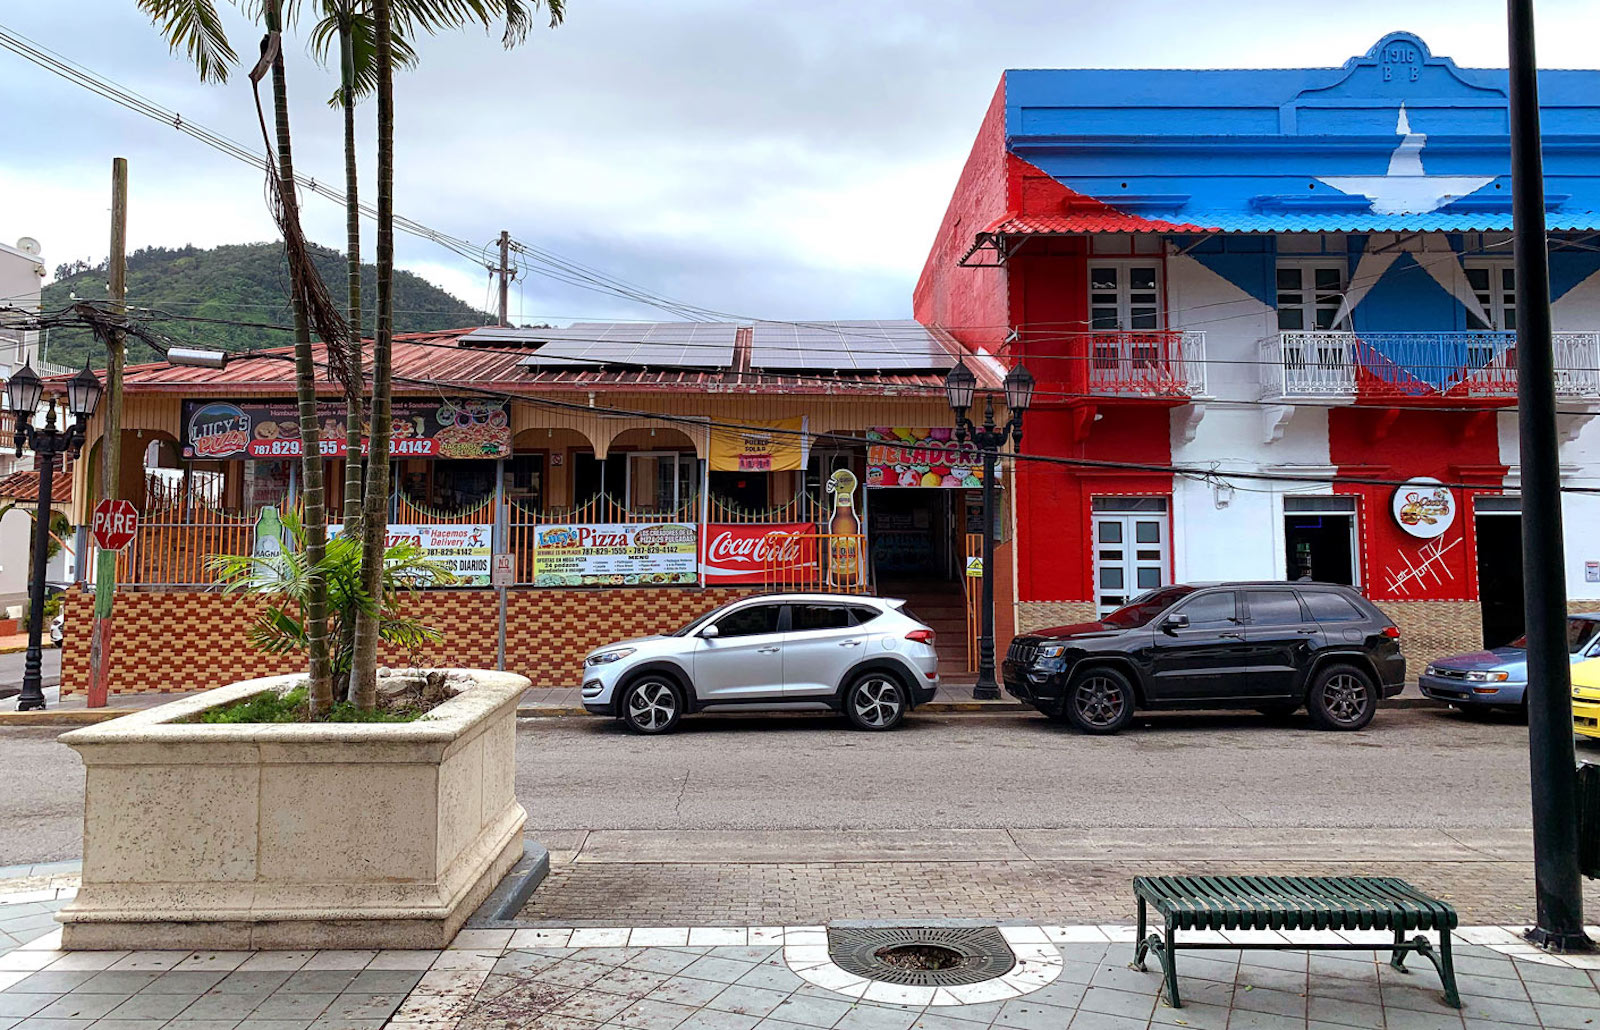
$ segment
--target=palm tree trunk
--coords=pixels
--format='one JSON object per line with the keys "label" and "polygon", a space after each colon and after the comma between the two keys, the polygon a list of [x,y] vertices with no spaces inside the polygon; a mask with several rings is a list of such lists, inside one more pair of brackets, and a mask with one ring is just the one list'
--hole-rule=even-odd
{"label": "palm tree trunk", "polygon": [[[369,598],[381,598],[383,554],[388,525],[391,418],[390,391],[393,305],[392,286],[393,258],[393,62],[390,0],[373,0],[377,81],[377,193],[376,278],[377,302],[372,367],[373,376],[370,446],[363,527],[363,574]],[[378,627],[372,615],[358,613],[357,650],[353,664],[352,691],[358,704],[366,708],[375,704]]]}
{"label": "palm tree trunk", "polygon": [[[362,365],[362,344],[361,247],[355,115],[355,72],[351,21],[355,13],[347,5],[342,13],[339,32],[341,60],[341,104],[344,122],[347,222],[347,306],[351,337],[350,365],[355,369]],[[344,485],[343,532],[346,537],[361,533],[363,465],[360,450],[362,438],[363,402],[359,392],[347,396],[346,459]],[[341,620],[338,650],[341,655],[349,655],[355,647],[356,619],[347,617]],[[354,680],[347,671],[343,694],[351,701],[358,700],[349,685]]]}
{"label": "palm tree trunk", "polygon": [[[306,301],[299,289],[293,289],[292,296],[295,333],[296,386],[302,446],[303,529],[307,562],[314,570],[321,567],[326,547],[326,513],[324,501],[324,465],[321,453],[316,391],[316,375]],[[312,718],[317,718],[332,706],[332,693],[327,634],[327,589],[319,573],[313,573],[305,609],[309,664],[309,705]],[[294,183],[284,62],[281,45],[272,65],[274,112],[282,202],[291,223],[298,223],[296,188]],[[267,0],[265,9],[268,31],[281,32],[280,0]]]}

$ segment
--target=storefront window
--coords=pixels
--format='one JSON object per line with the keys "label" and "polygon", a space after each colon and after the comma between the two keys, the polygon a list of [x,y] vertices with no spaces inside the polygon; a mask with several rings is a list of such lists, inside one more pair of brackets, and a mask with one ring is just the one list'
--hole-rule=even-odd
{"label": "storefront window", "polygon": [[291,469],[291,462],[271,460],[246,460],[243,464],[243,509],[247,512],[255,512],[266,506],[282,506],[288,497]]}
{"label": "storefront window", "polygon": [[632,510],[642,512],[674,512],[694,495],[694,472],[696,460],[692,453],[668,452],[642,452],[628,454],[627,473],[628,477],[627,501]]}
{"label": "storefront window", "polygon": [[542,510],[544,494],[544,474],[545,456],[541,454],[518,454],[507,461],[505,468],[505,490],[507,497],[529,510]]}
{"label": "storefront window", "polygon": [[430,461],[408,461],[401,463],[399,482],[406,498],[412,502],[440,512],[451,513],[474,509],[490,499],[495,490],[496,463],[469,459]]}

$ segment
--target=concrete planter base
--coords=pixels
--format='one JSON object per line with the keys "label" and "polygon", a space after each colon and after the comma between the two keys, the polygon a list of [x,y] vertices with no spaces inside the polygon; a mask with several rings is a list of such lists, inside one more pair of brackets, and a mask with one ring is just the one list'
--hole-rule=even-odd
{"label": "concrete planter base", "polygon": [[243,681],[61,736],[85,761],[86,783],[82,888],[60,915],[67,949],[443,948],[522,854],[525,813],[514,797],[515,709],[528,680],[515,674],[448,669],[456,695],[414,723],[201,725],[181,721],[197,712],[302,681],[301,675]]}

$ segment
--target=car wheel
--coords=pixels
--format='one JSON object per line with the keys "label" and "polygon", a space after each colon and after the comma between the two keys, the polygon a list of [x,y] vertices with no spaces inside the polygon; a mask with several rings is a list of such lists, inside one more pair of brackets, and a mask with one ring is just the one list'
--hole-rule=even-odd
{"label": "car wheel", "polygon": [[1126,676],[1114,668],[1098,667],[1085,670],[1077,675],[1068,687],[1065,705],[1068,720],[1082,732],[1096,735],[1113,734],[1124,728],[1132,720],[1134,705],[1134,691]]}
{"label": "car wheel", "polygon": [[900,724],[908,707],[904,687],[890,674],[875,671],[862,674],[853,680],[844,693],[844,713],[854,727],[864,730],[879,731],[892,729]]}
{"label": "car wheel", "polygon": [[661,676],[646,676],[630,685],[623,694],[621,718],[633,732],[650,735],[669,732],[676,728],[684,708],[680,690],[675,684]]}
{"label": "car wheel", "polygon": [[1356,667],[1345,665],[1331,665],[1319,671],[1308,694],[1306,706],[1312,722],[1317,728],[1327,730],[1358,730],[1366,726],[1375,715],[1378,699],[1378,691],[1369,675]]}

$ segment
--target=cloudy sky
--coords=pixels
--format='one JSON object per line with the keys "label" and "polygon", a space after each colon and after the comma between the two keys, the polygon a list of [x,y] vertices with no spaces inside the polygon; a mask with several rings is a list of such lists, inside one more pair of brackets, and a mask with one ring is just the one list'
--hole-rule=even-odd
{"label": "cloudy sky", "polygon": [[[567,22],[508,53],[481,31],[422,40],[423,63],[398,81],[396,210],[449,234],[487,245],[499,230],[669,297],[741,315],[777,318],[908,318],[912,286],[997,78],[1005,67],[1222,67],[1338,65],[1394,28],[1418,32],[1437,53],[1471,66],[1505,65],[1504,6],[1499,0],[1350,0],[1317,10],[1270,0],[1147,0],[1134,4],[1072,0],[570,0]],[[110,161],[120,154],[131,163],[131,246],[255,242],[272,237],[258,172],[0,50],[0,240],[40,239],[47,264],[106,255]],[[241,71],[222,87],[201,85],[189,65],[170,54],[130,0],[0,0],[1,25],[240,142],[260,141],[248,84]],[[297,167],[304,173],[342,184],[340,118],[324,105],[335,78],[309,59],[301,32],[288,45]],[[519,321],[671,315],[531,275],[512,288],[513,317]],[[1540,61],[1550,67],[1595,67],[1600,7],[1591,0],[1541,0]],[[397,261],[480,308],[490,301],[486,271],[432,244],[400,235]],[[305,202],[307,233],[320,243],[343,245],[343,209],[314,196]],[[227,21],[237,50],[253,55],[258,33],[230,8]],[[368,138],[376,117],[370,104],[360,112]],[[371,146],[363,164],[370,200]]]}

